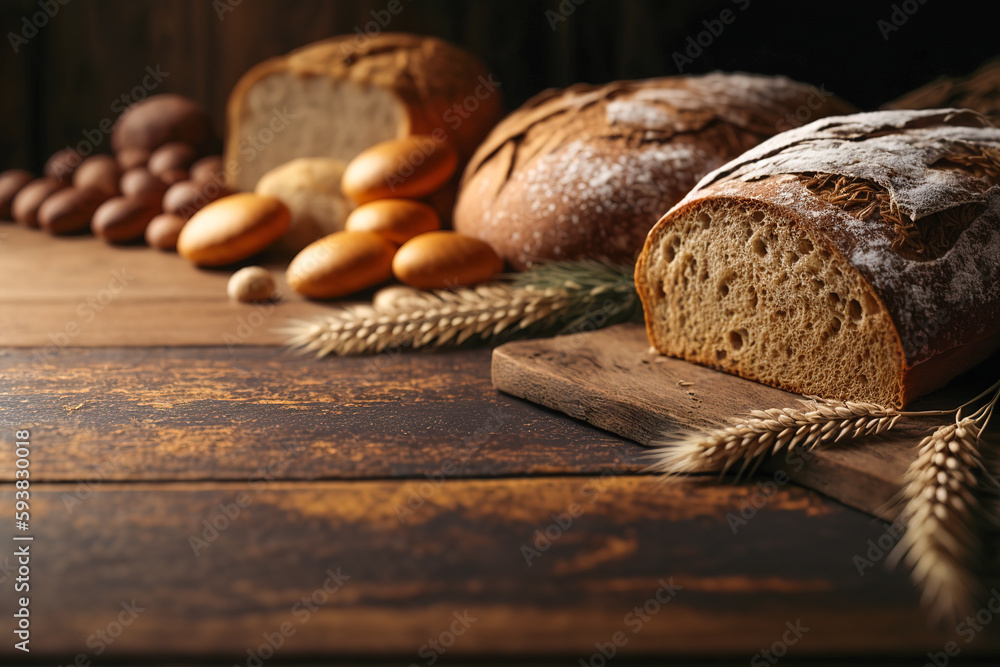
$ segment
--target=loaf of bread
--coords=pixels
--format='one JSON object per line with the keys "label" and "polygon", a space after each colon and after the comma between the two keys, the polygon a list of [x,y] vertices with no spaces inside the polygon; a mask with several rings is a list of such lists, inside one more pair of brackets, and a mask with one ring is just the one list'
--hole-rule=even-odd
{"label": "loaf of bread", "polygon": [[660,352],[799,393],[902,406],[983,360],[1000,345],[1000,188],[1000,132],[985,117],[968,110],[881,111],[824,119],[776,136],[708,175],[651,230],[634,271],[651,343]]}
{"label": "loaf of bread", "polygon": [[329,157],[347,162],[363,150],[383,141],[422,133],[452,144],[463,163],[503,113],[499,84],[473,55],[435,38],[397,33],[385,33],[362,40],[356,35],[345,35],[304,47],[289,54],[260,63],[243,76],[232,91],[227,110],[226,166],[232,183],[239,190],[252,190],[261,176],[276,166],[301,157]]}
{"label": "loaf of bread", "polygon": [[772,135],[825,115],[849,113],[857,110],[822,90],[780,77],[717,73],[703,76],[687,76],[611,83],[603,86],[580,85],[543,92],[504,119],[479,148],[465,170],[454,218],[455,230],[487,240],[514,268],[523,269],[544,261],[600,257],[627,264],[634,261],[651,226],[705,174]]}
{"label": "loaf of bread", "polygon": [[968,108],[979,112],[995,120],[1000,117],[1000,59],[995,59],[986,63],[970,75],[962,77],[953,77],[943,76],[893,101],[883,105],[882,109]]}

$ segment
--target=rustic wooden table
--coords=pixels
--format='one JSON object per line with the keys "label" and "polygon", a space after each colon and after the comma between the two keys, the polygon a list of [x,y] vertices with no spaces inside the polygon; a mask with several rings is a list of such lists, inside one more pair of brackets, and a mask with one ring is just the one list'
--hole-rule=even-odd
{"label": "rustic wooden table", "polygon": [[[406,664],[527,656],[600,666],[612,652],[620,660],[661,655],[719,658],[750,664],[796,664],[823,655],[896,655],[920,665],[953,641],[963,657],[997,651],[1000,622],[970,633],[928,626],[904,572],[884,569],[885,524],[793,484],[764,496],[756,483],[726,487],[699,480],[664,487],[642,472],[641,446],[501,393],[491,387],[489,350],[318,360],[286,354],[278,328],[285,319],[323,312],[328,307],[291,297],[276,306],[237,305],[225,300],[226,272],[197,271],[175,256],[139,247],[110,248],[90,237],[58,239],[3,223],[0,227],[0,458],[2,527],[0,608],[3,662],[41,657],[66,663],[118,659],[258,665],[312,657],[375,660]],[[30,656],[14,650],[11,631],[19,573],[13,536],[30,535]],[[30,429],[30,528],[14,530],[15,433]],[[742,512],[747,521],[733,530],[729,518]]]}

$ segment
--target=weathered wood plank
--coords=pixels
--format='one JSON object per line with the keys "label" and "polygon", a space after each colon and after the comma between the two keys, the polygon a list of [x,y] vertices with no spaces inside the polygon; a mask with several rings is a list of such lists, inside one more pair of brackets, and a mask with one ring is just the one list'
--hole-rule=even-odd
{"label": "weathered wood plank", "polygon": [[[646,445],[659,438],[725,425],[729,419],[755,409],[797,406],[798,396],[740,378],[652,353],[642,325],[622,325],[602,330],[563,337],[508,343],[494,350],[492,370],[494,384],[500,390],[559,411]],[[887,503],[900,489],[904,472],[929,422],[906,420],[889,433],[857,443],[848,441],[812,452],[808,463],[799,455],[782,456],[769,467],[785,469],[793,480],[862,510],[892,519],[899,509]],[[993,382],[996,364],[990,362],[937,393],[919,401],[911,409],[939,409],[956,406]]]}
{"label": "weathered wood plank", "polygon": [[278,331],[290,319],[308,318],[328,312],[332,304],[306,300],[289,289],[284,280],[284,259],[263,257],[249,259],[246,264],[261,263],[273,271],[282,301],[276,304],[244,304],[228,301],[225,287],[233,269],[208,270],[195,268],[176,254],[157,251],[141,245],[111,246],[91,236],[53,238],[47,234],[8,224],[0,224],[0,323],[0,346],[193,346],[283,345],[288,336]]}
{"label": "weathered wood plank", "polygon": [[[448,630],[456,612],[477,618],[449,649],[447,656],[555,653],[586,658],[619,630],[629,639],[621,654],[734,654],[746,659],[781,638],[786,623],[799,621],[810,630],[789,653],[796,656],[860,652],[913,652],[940,649],[947,633],[928,629],[904,572],[887,573],[880,563],[859,575],[853,559],[884,533],[882,524],[798,488],[782,488],[734,535],[725,517],[745,504],[755,488],[686,483],[663,487],[647,476],[609,476],[449,481],[437,487],[416,481],[377,481],[208,485],[200,484],[106,484],[81,503],[66,505],[63,485],[36,484],[32,497],[32,655],[94,654],[86,639],[116,618],[124,600],[145,608],[109,647],[105,657],[132,655],[217,655],[242,661],[285,621],[296,631],[278,652],[283,659],[303,654],[387,654],[423,664],[421,646]],[[296,602],[322,588],[329,569],[351,577],[306,617]],[[651,603],[646,622],[631,611],[654,598],[664,579],[683,586],[669,604]],[[1000,626],[993,624],[962,649],[964,654],[997,649]],[[13,595],[0,596],[0,615],[11,618]],[[0,491],[0,506],[11,506],[12,491]],[[12,549],[8,535],[0,545],[4,556]],[[538,550],[527,565],[524,546]],[[217,533],[206,532],[205,521],[218,523]],[[10,641],[0,651],[10,656]]]}
{"label": "weathered wood plank", "polygon": [[[11,428],[30,428],[36,447],[32,474],[45,481],[222,479],[243,480],[272,465],[272,476],[287,479],[453,476],[461,477],[595,472],[619,461],[637,470],[641,446],[496,392],[490,384],[489,350],[441,353],[387,354],[369,358],[312,359],[293,356],[273,348],[233,348],[65,348],[49,356],[46,349],[0,349],[0,415]],[[0,449],[0,479],[13,480],[14,461],[9,449]],[[0,434],[2,443],[13,437],[10,431]]]}

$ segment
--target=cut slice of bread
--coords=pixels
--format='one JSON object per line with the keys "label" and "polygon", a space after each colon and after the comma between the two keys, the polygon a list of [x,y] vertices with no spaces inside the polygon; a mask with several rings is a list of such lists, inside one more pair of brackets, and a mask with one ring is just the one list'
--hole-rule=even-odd
{"label": "cut slice of bread", "polygon": [[828,118],[774,137],[709,175],[652,228],[636,267],[636,284],[645,309],[647,332],[654,347],[660,352],[799,393],[900,406],[937,387],[991,354],[1000,344],[1000,187],[1000,131],[974,112],[950,110],[880,112]]}

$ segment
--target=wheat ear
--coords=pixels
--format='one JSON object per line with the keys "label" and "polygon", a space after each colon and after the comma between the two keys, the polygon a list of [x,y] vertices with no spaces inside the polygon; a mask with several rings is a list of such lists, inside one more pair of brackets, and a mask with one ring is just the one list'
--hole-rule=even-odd
{"label": "wheat ear", "polygon": [[317,320],[305,322],[294,322],[284,331],[291,334],[288,345],[304,353],[314,352],[318,356],[378,353],[395,346],[413,348],[451,344],[459,345],[475,336],[486,338],[498,335],[509,328],[524,329],[565,308],[568,300],[566,292],[553,288],[542,290],[515,289],[506,284],[490,284],[453,291],[443,290],[424,293],[421,298],[407,302],[404,310],[380,311],[367,307],[342,307]]}
{"label": "wheat ear", "polygon": [[508,282],[501,281],[451,290],[409,290],[411,296],[388,309],[364,305],[347,306],[331,309],[329,314],[311,321],[294,321],[281,331],[290,335],[288,345],[297,351],[318,356],[370,354],[392,349],[455,346],[474,341],[496,344],[516,337],[547,336],[588,330],[641,318],[642,307],[634,286],[632,268],[586,260],[547,264],[517,275]]}
{"label": "wheat ear", "polygon": [[982,508],[975,492],[979,484],[975,471],[986,471],[978,446],[980,429],[973,418],[966,419],[939,427],[921,442],[917,459],[911,463],[904,477],[903,496],[905,503],[898,519],[905,525],[905,533],[890,555],[888,562],[891,566],[903,558],[911,569],[911,578],[922,590],[923,601],[938,618],[971,610],[971,603],[980,591],[972,568],[982,557],[984,548],[978,531]]}
{"label": "wheat ear", "polygon": [[646,470],[663,473],[668,477],[681,474],[719,471],[724,476],[736,463],[743,462],[737,477],[742,477],[751,464],[759,464],[763,459],[784,449],[813,448],[821,444],[883,432],[893,427],[901,414],[893,409],[870,403],[839,401],[812,397],[801,401],[803,408],[778,408],[751,411],[749,415],[730,426],[705,433],[653,442],[654,450],[648,455],[655,460]]}
{"label": "wheat ear", "polygon": [[1000,485],[989,469],[980,446],[980,435],[987,426],[1000,395],[1000,382],[987,390],[995,392],[990,402],[963,419],[960,412],[980,396],[956,410],[955,422],[940,426],[920,444],[917,458],[911,463],[904,477],[903,504],[899,519],[905,526],[905,533],[888,558],[890,566],[904,560],[911,569],[911,578],[922,590],[923,601],[937,619],[948,617],[953,619],[972,610],[973,603],[982,589],[974,573],[987,552],[982,529],[991,519],[982,502],[983,492],[998,493]]}

